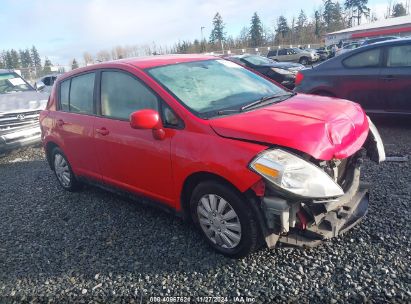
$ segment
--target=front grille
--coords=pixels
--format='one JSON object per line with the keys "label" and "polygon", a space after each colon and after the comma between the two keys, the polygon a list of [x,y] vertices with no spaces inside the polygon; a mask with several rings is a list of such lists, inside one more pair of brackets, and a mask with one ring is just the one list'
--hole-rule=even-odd
{"label": "front grille", "polygon": [[29,111],[13,113],[0,114],[0,134],[5,134],[23,130],[27,128],[31,128],[39,125],[39,115],[41,111],[37,110],[38,111]]}

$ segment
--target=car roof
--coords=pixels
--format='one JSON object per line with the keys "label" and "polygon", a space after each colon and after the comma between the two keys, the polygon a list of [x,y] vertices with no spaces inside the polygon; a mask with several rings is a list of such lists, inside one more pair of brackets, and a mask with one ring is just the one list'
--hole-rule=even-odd
{"label": "car roof", "polygon": [[110,61],[93,64],[85,67],[75,69],[62,75],[59,79],[63,80],[71,76],[81,73],[98,69],[102,69],[115,66],[124,65],[130,66],[131,65],[140,69],[144,69],[175,64],[189,62],[211,60],[222,59],[216,56],[196,54],[174,54],[172,55],[158,55],[138,57],[129,58]]}
{"label": "car roof", "polygon": [[387,45],[394,44],[411,42],[411,38],[401,38],[395,39],[396,38],[377,42],[370,44],[367,45],[363,47],[363,49],[367,47],[379,46],[383,45]]}
{"label": "car roof", "polygon": [[193,54],[175,54],[171,55],[163,55],[149,56],[129,58],[112,61],[106,63],[120,63],[129,64],[137,67],[143,69],[155,67],[186,62],[200,61],[203,60],[217,59],[219,57],[209,55]]}

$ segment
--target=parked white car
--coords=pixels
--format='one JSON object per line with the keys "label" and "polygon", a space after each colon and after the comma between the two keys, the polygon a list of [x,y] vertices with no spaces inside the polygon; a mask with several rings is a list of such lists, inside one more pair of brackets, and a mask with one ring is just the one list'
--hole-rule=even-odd
{"label": "parked white car", "polygon": [[335,56],[338,56],[344,53],[348,52],[361,46],[361,44],[359,43],[352,43],[347,45],[342,48],[338,49],[335,54]]}

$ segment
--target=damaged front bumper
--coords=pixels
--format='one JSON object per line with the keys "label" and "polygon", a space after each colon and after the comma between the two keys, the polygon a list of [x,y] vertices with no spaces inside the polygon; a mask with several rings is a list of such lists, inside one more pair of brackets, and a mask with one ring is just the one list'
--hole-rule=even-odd
{"label": "damaged front bumper", "polygon": [[370,131],[362,149],[347,160],[343,180],[341,184],[345,194],[337,198],[321,200],[317,199],[299,200],[276,195],[275,191],[266,193],[261,202],[262,213],[266,224],[265,231],[265,239],[269,248],[273,248],[278,242],[294,246],[313,247],[328,239],[338,236],[349,230],[359,223],[367,213],[369,201],[369,185],[360,181],[360,169],[364,156],[368,156],[372,160],[379,163],[385,160],[385,152],[381,138],[373,123],[369,120]]}
{"label": "damaged front bumper", "polygon": [[342,234],[350,229],[360,222],[367,213],[369,200],[369,188],[367,184],[360,182],[360,169],[358,164],[356,167],[348,172],[350,181],[350,187],[346,190],[344,195],[336,199],[324,200],[313,200],[297,202],[293,201],[291,202],[279,197],[263,197],[262,206],[269,233],[266,237],[266,242],[269,248],[273,248],[277,242],[295,246],[312,247],[316,246],[323,241],[337,236]]}

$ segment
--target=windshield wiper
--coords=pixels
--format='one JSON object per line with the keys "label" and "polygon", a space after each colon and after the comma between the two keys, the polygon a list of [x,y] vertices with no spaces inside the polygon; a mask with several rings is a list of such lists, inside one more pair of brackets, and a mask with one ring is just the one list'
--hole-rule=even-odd
{"label": "windshield wiper", "polygon": [[240,110],[243,111],[247,109],[251,108],[257,105],[265,102],[272,99],[278,99],[284,97],[288,97],[288,98],[293,96],[297,94],[292,92],[288,94],[278,95],[265,96],[256,101],[253,102],[242,107],[241,108]]}
{"label": "windshield wiper", "polygon": [[241,109],[227,109],[225,110],[221,110],[217,111],[217,115],[224,115],[233,113],[237,113],[241,112]]}

